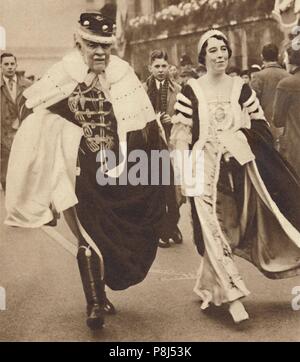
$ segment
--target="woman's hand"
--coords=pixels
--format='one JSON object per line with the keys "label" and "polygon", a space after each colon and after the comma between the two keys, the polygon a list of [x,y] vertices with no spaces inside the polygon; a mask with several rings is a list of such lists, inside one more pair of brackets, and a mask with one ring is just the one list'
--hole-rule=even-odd
{"label": "woman's hand", "polygon": [[224,149],[224,153],[223,155],[226,162],[228,162],[231,160],[229,159],[233,157],[233,156],[225,147]]}
{"label": "woman's hand", "polygon": [[160,115],[160,119],[162,123],[163,124],[167,124],[172,122],[171,116],[168,114],[164,112]]}

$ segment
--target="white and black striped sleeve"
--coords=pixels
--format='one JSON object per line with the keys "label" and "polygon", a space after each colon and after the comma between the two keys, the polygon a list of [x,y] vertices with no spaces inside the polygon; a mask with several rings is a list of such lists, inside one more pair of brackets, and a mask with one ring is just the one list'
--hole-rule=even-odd
{"label": "white and black striped sleeve", "polygon": [[266,121],[265,115],[263,110],[256,95],[256,92],[247,85],[244,85],[242,89],[240,101],[240,103],[243,109],[246,109],[252,121],[253,120],[262,120]]}
{"label": "white and black striped sleeve", "polygon": [[176,98],[176,102],[174,107],[176,112],[176,113],[180,113],[185,117],[189,119],[191,119],[193,114],[192,103],[190,99],[186,97],[183,93],[178,93]]}
{"label": "white and black striped sleeve", "polygon": [[177,141],[182,141],[186,143],[191,144],[192,140],[192,134],[191,130],[193,126],[193,105],[191,99],[187,96],[191,91],[189,86],[183,88],[182,93],[178,93],[176,101],[174,108],[175,109],[175,113],[171,120],[173,124],[171,134],[171,142],[175,144]]}

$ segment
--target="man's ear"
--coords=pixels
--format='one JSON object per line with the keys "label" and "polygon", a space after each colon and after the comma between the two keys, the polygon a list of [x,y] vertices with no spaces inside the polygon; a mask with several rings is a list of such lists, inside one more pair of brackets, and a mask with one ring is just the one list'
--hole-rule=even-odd
{"label": "man's ear", "polygon": [[77,48],[80,52],[82,48],[82,46],[78,38],[78,35],[76,34],[74,34],[74,43],[76,48]]}
{"label": "man's ear", "polygon": [[152,65],[148,65],[148,70],[152,75]]}
{"label": "man's ear", "polygon": [[82,48],[82,45],[80,44],[81,43],[77,41],[75,44],[76,47],[80,52]]}

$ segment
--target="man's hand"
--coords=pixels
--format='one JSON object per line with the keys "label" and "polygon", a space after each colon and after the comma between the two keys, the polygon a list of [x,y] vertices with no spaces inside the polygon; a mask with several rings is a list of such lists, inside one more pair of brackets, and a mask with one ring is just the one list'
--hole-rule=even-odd
{"label": "man's hand", "polygon": [[163,125],[164,124],[171,123],[171,119],[170,115],[164,112],[163,112],[160,117],[160,119]]}

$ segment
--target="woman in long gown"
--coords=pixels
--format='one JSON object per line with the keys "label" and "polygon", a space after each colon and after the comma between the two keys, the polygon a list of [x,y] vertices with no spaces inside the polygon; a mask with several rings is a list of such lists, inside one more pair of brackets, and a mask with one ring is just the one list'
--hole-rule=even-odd
{"label": "woman in long gown", "polygon": [[199,151],[204,153],[204,186],[202,194],[189,193],[188,189],[183,186],[184,195],[190,196],[192,211],[195,242],[199,253],[203,256],[194,290],[201,299],[203,310],[209,307],[210,303],[219,306],[226,303],[235,323],[250,318],[241,301],[249,292],[235,264],[233,253],[245,258],[258,267],[260,271],[270,278],[277,279],[298,275],[300,270],[300,183],[290,166],[285,163],[273,147],[273,140],[262,110],[254,92],[238,77],[232,78],[225,74],[229,59],[232,53],[226,37],[221,31],[211,30],[203,35],[199,43],[199,62],[206,66],[207,74],[197,80],[190,80],[179,96],[176,106],[177,113],[173,120],[171,140],[175,149]]}

